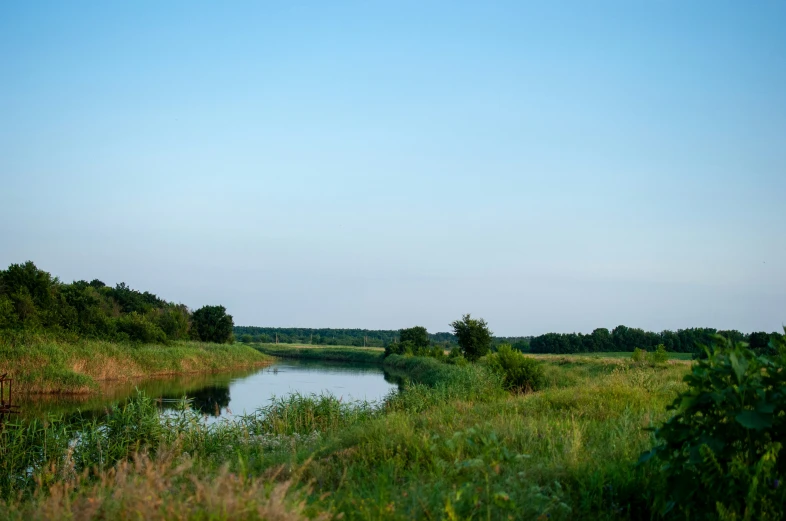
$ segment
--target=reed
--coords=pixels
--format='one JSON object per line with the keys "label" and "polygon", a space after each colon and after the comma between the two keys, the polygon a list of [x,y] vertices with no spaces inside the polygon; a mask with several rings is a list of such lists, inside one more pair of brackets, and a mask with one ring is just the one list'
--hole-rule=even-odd
{"label": "reed", "polygon": [[97,391],[99,381],[128,380],[145,377],[219,371],[272,363],[272,359],[242,344],[215,344],[196,342],[174,342],[169,345],[135,344],[122,344],[99,340],[83,340],[65,341],[60,338],[43,334],[28,334],[20,335],[0,334],[0,374],[7,372],[14,380],[15,391],[22,393],[89,393]]}
{"label": "reed", "polygon": [[[159,415],[155,403],[142,396],[97,418],[65,418],[9,424],[0,438],[0,476],[14,476],[3,483],[1,512],[7,517],[71,517],[83,519],[144,517],[157,518],[259,518],[272,507],[283,520],[322,515],[350,519],[641,519],[653,517],[652,497],[665,486],[656,470],[635,466],[639,454],[653,445],[650,428],[667,417],[665,407],[684,386],[685,365],[645,367],[609,360],[544,361],[544,390],[523,394],[503,392],[499,378],[481,365],[454,366],[431,359],[392,356],[385,360],[386,370],[397,371],[409,381],[402,391],[392,395],[382,404],[344,403],[334,397],[293,395],[276,399],[270,406],[232,422],[208,423],[184,402],[177,412]],[[205,487],[214,482],[227,497],[209,494]]]}

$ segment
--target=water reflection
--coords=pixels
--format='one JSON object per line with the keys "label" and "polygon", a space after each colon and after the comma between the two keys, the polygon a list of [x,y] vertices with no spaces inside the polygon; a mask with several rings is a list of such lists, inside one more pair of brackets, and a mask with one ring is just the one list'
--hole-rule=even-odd
{"label": "water reflection", "polygon": [[218,418],[253,412],[258,408],[267,405],[271,397],[297,392],[305,395],[331,393],[344,401],[355,400],[380,401],[402,384],[401,378],[386,372],[379,366],[365,365],[350,365],[345,363],[321,361],[281,360],[265,368],[214,374],[188,375],[169,378],[159,378],[102,387],[100,395],[84,396],[29,396],[22,405],[25,416],[68,413],[78,410],[85,412],[102,410],[112,404],[119,403],[134,395],[137,389],[144,391],[147,395],[161,400],[162,408],[174,408],[183,396],[189,399],[193,408],[208,416]]}

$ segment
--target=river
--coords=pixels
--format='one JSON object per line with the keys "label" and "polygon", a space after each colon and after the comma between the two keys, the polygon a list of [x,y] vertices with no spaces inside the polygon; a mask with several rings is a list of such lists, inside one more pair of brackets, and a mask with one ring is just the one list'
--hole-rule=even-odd
{"label": "river", "polygon": [[183,375],[175,377],[155,378],[132,382],[103,384],[99,394],[87,396],[70,396],[66,395],[46,396],[37,395],[23,398],[20,403],[23,416],[44,416],[48,414],[68,414],[80,410],[86,412],[100,410],[127,399],[139,390],[154,398],[160,399],[163,408],[172,407],[184,396],[192,400],[192,407],[214,419],[230,418],[245,413],[249,413],[269,403],[272,396],[282,396],[295,392],[305,395],[329,393],[345,401],[363,400],[370,401],[379,401],[399,387],[396,378],[386,373],[381,366],[350,364],[337,362],[285,359],[280,359],[267,367],[210,374]]}

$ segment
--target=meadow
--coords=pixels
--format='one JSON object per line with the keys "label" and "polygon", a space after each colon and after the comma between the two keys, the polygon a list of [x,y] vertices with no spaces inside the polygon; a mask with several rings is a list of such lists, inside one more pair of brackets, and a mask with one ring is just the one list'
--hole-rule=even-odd
{"label": "meadow", "polygon": [[367,348],[347,346],[333,346],[329,347],[300,344],[273,344],[259,343],[250,345],[262,353],[267,355],[284,358],[291,358],[317,360],[324,360],[357,363],[363,363],[382,364],[384,357],[384,352],[382,348],[371,347]]}
{"label": "meadow", "polygon": [[[653,496],[664,484],[654,468],[636,466],[639,455],[653,446],[651,428],[669,416],[664,407],[686,386],[681,382],[690,365],[672,362],[659,366],[642,366],[623,359],[572,357],[544,359],[544,389],[526,394],[504,392],[499,377],[481,364],[452,365],[429,358],[392,355],[383,360],[387,369],[408,378],[404,390],[379,403],[345,403],[328,396],[289,396],[237,421],[206,424],[199,415],[185,407],[177,414],[160,417],[154,403],[143,395],[97,418],[65,417],[8,424],[2,434],[0,461],[0,518],[15,519],[140,519],[308,519],[638,519],[651,517]],[[335,355],[327,350],[276,346],[282,350]]]}

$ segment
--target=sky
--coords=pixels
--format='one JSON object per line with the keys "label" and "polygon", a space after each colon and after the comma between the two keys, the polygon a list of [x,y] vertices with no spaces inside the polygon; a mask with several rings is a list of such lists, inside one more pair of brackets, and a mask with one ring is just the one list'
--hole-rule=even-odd
{"label": "sky", "polygon": [[784,1],[458,2],[454,1],[338,2],[55,2],[0,1],[0,267],[29,260],[64,281],[98,278],[109,284],[120,282],[193,307],[224,304],[238,325],[393,329],[421,324],[436,333],[467,312],[485,319],[498,336],[583,331],[623,324],[657,331],[690,327],[776,331],[786,322],[786,12]]}

